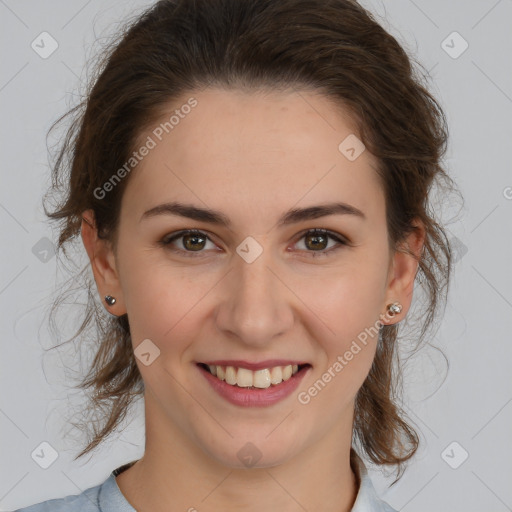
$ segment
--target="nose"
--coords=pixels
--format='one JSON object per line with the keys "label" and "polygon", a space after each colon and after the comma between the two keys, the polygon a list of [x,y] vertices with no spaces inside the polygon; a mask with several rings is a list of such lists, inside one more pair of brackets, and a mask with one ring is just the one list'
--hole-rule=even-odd
{"label": "nose", "polygon": [[287,286],[283,270],[279,271],[279,266],[272,261],[271,251],[264,250],[256,260],[250,263],[246,262],[242,257],[235,255],[234,266],[224,280],[222,297],[216,311],[216,320],[217,326],[225,336],[236,337],[238,341],[248,346],[264,348],[272,344],[278,336],[285,334],[293,325],[294,320],[293,293]]}

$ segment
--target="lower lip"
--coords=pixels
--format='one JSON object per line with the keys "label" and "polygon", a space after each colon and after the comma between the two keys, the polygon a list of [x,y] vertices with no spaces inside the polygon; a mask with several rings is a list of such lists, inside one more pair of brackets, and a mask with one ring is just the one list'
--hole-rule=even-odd
{"label": "lower lip", "polygon": [[214,376],[210,372],[199,365],[196,365],[201,373],[206,379],[215,391],[229,402],[235,405],[246,407],[263,407],[272,405],[282,400],[292,394],[296,389],[305,375],[311,368],[310,366],[305,367],[292,376],[287,380],[282,382],[278,385],[262,389],[251,389],[230,385]]}

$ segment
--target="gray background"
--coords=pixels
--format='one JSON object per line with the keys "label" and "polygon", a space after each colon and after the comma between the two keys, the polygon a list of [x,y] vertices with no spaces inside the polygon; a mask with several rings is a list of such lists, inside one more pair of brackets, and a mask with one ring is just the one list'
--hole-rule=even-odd
{"label": "gray background", "polygon": [[[389,490],[386,486],[393,480],[370,466],[370,473],[379,494],[399,511],[512,511],[512,453],[510,437],[512,420],[512,381],[509,370],[512,353],[510,322],[512,318],[512,178],[510,152],[512,129],[512,24],[512,0],[451,1],[399,0],[388,2],[373,0],[362,2],[432,74],[432,90],[446,111],[450,129],[450,145],[444,162],[465,196],[465,206],[449,227],[450,235],[457,238],[457,265],[446,314],[432,344],[442,349],[450,361],[449,372],[439,351],[428,347],[419,352],[406,373],[404,405],[421,434],[422,446],[401,480]],[[43,352],[55,343],[45,325],[52,291],[59,276],[51,242],[54,236],[41,209],[41,197],[48,184],[48,161],[45,138],[51,123],[76,101],[79,82],[86,79],[85,59],[94,55],[93,42],[111,34],[125,18],[152,2],[108,0],[71,1],[53,0],[44,2],[0,0],[2,59],[0,80],[1,156],[0,220],[2,228],[0,295],[2,353],[0,421],[1,443],[0,510],[10,510],[44,500],[78,493],[103,481],[114,467],[142,456],[144,439],[142,403],[138,403],[123,433],[114,436],[89,458],[73,462],[79,434],[63,435],[62,414],[79,404],[80,395],[74,396],[64,379],[78,364],[75,356]],[[59,43],[56,51],[44,60],[30,45],[45,30]],[[30,456],[47,441],[59,457],[45,470]],[[449,207],[444,217],[447,222],[458,209]],[[455,31],[470,45],[458,56],[464,44]],[[52,48],[47,38],[44,51]]]}

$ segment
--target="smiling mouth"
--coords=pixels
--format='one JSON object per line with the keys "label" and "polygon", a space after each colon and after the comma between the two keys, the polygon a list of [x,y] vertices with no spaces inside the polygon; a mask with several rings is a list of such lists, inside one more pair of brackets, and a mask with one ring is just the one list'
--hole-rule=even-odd
{"label": "smiling mouth", "polygon": [[249,389],[263,389],[278,385],[290,379],[298,373],[311,366],[310,364],[276,366],[274,367],[254,371],[244,368],[231,366],[209,365],[202,363],[197,363],[197,365],[218,379],[232,386]]}

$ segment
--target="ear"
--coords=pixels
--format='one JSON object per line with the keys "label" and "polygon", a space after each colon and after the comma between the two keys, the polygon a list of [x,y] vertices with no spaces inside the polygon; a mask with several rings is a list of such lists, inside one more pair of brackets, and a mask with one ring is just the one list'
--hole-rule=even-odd
{"label": "ear", "polygon": [[[384,306],[385,311],[382,320],[382,324],[389,325],[396,323],[403,319],[406,315],[411,305],[413,294],[414,284],[424,244],[426,232],[423,223],[416,219],[412,224],[416,227],[397,248],[392,254],[388,274],[388,280],[386,292],[386,302]],[[388,312],[387,305],[398,301],[402,307],[401,312],[393,315]],[[406,249],[414,254],[414,256],[403,251]]]}
{"label": "ear", "polygon": [[[97,288],[104,306],[108,312],[116,316],[120,316],[126,313],[124,302],[115,260],[115,255],[108,241],[98,238],[94,212],[93,210],[86,210],[82,214],[81,236],[85,248],[89,257],[93,273]],[[106,303],[104,298],[107,295],[113,296],[117,301],[111,306]]]}

